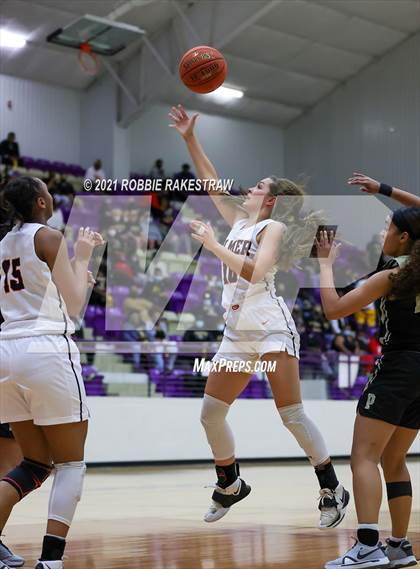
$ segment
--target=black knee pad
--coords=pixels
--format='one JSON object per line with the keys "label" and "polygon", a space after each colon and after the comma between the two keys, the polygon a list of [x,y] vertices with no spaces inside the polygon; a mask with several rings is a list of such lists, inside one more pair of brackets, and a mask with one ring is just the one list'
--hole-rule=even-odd
{"label": "black knee pad", "polygon": [[27,495],[41,486],[52,472],[52,465],[46,465],[36,461],[24,458],[21,464],[7,474],[2,480],[3,481],[8,483],[15,488],[19,495],[21,500]]}
{"label": "black knee pad", "polygon": [[404,481],[402,482],[394,482],[386,483],[387,492],[388,500],[389,501],[396,498],[407,496],[412,497],[412,485],[410,481]]}

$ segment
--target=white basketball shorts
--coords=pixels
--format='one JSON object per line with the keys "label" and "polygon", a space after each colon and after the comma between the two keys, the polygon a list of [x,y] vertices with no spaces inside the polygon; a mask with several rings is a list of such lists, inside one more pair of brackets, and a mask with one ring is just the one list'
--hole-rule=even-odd
{"label": "white basketball shorts", "polygon": [[79,351],[75,343],[69,336],[59,335],[43,335],[11,339],[2,339],[0,343],[0,421],[10,423],[31,420],[37,425],[44,426],[84,421],[90,417],[86,399],[86,394],[82,377]]}
{"label": "white basketball shorts", "polygon": [[218,351],[212,359],[214,363],[222,360],[233,361],[250,362],[251,369],[267,353],[285,352],[299,360],[300,338],[289,310],[282,297],[268,298],[257,297],[246,301],[245,305],[233,304],[227,313],[226,324],[222,341]]}

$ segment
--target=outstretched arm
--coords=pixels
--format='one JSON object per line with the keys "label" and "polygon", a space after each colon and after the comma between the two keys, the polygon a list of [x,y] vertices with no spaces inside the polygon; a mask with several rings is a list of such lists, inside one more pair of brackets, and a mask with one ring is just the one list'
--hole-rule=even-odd
{"label": "outstretched arm", "polygon": [[380,182],[361,173],[354,172],[352,177],[349,178],[348,183],[350,185],[354,185],[361,186],[361,191],[371,194],[378,194],[387,195],[404,206],[409,207],[413,206],[416,207],[420,207],[420,197],[395,187],[390,187],[380,183]]}
{"label": "outstretched arm", "polygon": [[327,235],[327,232],[321,232],[317,245],[318,257],[320,268],[320,285],[321,301],[325,315],[328,320],[333,320],[346,317],[359,311],[381,297],[386,296],[390,293],[392,283],[389,277],[396,270],[385,270],[370,277],[363,285],[340,297],[336,291],[332,266],[337,255],[339,246],[333,244],[334,234]]}
{"label": "outstretched arm", "polygon": [[[173,122],[169,126],[176,129],[182,136],[186,144],[197,173],[199,179],[204,180],[218,180],[218,175],[214,166],[205,153],[199,141],[194,132],[195,123],[199,115],[196,112],[190,119],[182,105],[172,108],[169,115]],[[228,224],[232,225],[239,219],[247,216],[246,212],[242,210],[233,197],[224,195],[217,191],[211,191],[206,186],[206,190],[212,199],[217,209]]]}

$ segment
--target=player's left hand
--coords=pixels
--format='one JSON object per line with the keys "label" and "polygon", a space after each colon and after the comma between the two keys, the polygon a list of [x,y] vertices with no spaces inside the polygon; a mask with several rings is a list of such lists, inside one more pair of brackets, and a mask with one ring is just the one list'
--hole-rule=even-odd
{"label": "player's left hand", "polygon": [[334,237],[335,239],[334,232],[321,231],[318,238],[316,240],[317,256],[320,264],[325,264],[332,265],[338,257],[341,246],[341,244],[335,242]]}
{"label": "player's left hand", "polygon": [[217,242],[213,228],[209,224],[199,220],[193,220],[190,224],[192,231],[192,237],[198,241],[203,244],[206,249],[210,250],[219,242]]}

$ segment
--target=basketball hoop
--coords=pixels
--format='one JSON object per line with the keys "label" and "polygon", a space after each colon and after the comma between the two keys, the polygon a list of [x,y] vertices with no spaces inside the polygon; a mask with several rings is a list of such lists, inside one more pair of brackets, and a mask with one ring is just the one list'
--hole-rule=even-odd
{"label": "basketball hoop", "polygon": [[82,70],[87,74],[92,76],[97,74],[99,67],[99,62],[95,54],[92,50],[88,42],[83,42],[85,43],[80,44],[78,58],[79,64]]}

